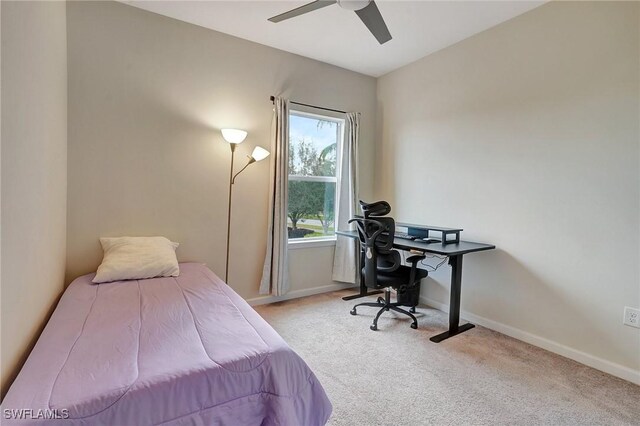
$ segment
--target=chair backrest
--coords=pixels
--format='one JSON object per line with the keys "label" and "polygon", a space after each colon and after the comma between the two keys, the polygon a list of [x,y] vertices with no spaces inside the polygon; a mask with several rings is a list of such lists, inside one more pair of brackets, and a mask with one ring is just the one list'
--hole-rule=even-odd
{"label": "chair backrest", "polygon": [[370,288],[378,288],[377,277],[379,273],[392,272],[401,267],[401,258],[400,253],[392,248],[394,239],[395,229],[395,222],[393,218],[389,217],[376,217],[375,219],[355,218],[350,221],[356,223],[361,246],[364,253],[364,277],[365,285]]}

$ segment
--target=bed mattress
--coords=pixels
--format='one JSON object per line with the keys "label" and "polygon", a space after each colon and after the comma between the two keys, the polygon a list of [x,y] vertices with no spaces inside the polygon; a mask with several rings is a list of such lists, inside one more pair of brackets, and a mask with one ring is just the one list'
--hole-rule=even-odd
{"label": "bed mattress", "polygon": [[91,283],[94,273],[78,278],[67,289],[19,375],[9,390],[2,404],[2,424],[113,425],[298,425],[311,426],[325,424],[331,412],[331,405],[320,383],[306,364],[246,302],[203,264],[180,264],[180,277],[125,281],[97,285]]}

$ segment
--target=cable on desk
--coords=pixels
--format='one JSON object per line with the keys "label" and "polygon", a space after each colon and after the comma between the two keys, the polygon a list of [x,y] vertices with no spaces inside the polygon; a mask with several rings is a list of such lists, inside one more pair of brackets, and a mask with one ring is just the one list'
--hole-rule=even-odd
{"label": "cable on desk", "polygon": [[444,264],[445,264],[448,258],[447,256],[442,257],[440,256],[434,255],[430,255],[432,256],[424,255],[430,258],[436,258],[441,259],[441,262],[436,265],[435,267],[425,262],[426,259],[423,259],[420,263],[425,266],[432,269],[430,272],[434,272],[440,267]]}
{"label": "cable on desk", "polygon": [[[428,268],[429,268],[429,272],[434,272],[446,262],[448,258],[447,256],[441,256],[433,254],[420,253],[422,254],[429,258],[433,259],[434,258],[441,259],[441,262],[436,265],[435,267],[425,262],[426,259],[421,260],[420,263]],[[403,249],[402,253],[403,259],[403,263],[406,263],[406,257],[407,253],[412,253],[409,251],[404,251]]]}

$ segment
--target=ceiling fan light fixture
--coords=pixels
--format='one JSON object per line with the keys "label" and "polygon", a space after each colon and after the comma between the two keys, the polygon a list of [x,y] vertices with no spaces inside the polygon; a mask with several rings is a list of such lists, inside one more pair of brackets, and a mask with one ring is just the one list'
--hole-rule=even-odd
{"label": "ceiling fan light fixture", "polygon": [[371,2],[371,0],[337,0],[338,5],[345,10],[356,11],[363,9],[368,6]]}

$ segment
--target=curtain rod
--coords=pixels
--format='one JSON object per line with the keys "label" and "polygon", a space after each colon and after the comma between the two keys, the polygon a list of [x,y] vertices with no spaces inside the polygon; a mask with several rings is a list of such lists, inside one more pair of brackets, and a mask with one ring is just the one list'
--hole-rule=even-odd
{"label": "curtain rod", "polygon": [[[327,108],[319,106],[303,103],[292,101],[290,101],[290,103],[298,105],[303,106],[329,111],[338,113],[347,114],[347,112],[345,111],[335,109]],[[270,95],[270,99],[272,103],[275,101],[275,97]]]}

